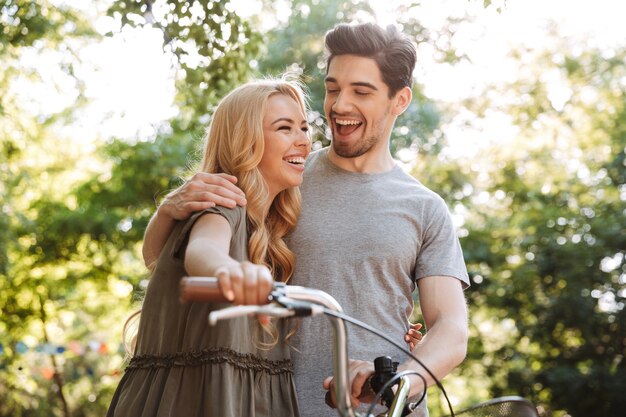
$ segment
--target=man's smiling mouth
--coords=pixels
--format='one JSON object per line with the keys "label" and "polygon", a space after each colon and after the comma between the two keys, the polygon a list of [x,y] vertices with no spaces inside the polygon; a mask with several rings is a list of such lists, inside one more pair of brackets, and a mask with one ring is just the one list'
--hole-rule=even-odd
{"label": "man's smiling mouth", "polygon": [[364,122],[357,120],[347,119],[335,118],[334,120],[337,132],[341,135],[348,135],[352,133],[358,129]]}

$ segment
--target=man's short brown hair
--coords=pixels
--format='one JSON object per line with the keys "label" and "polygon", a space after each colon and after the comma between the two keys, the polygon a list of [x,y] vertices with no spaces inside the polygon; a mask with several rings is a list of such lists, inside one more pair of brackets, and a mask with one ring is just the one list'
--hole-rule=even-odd
{"label": "man's short brown hair", "polygon": [[393,97],[399,90],[405,87],[412,87],[413,79],[412,75],[416,64],[416,51],[415,47],[408,37],[402,34],[393,26],[389,26],[385,29],[371,23],[355,25],[341,24],[336,26],[325,35],[325,43],[327,55],[327,70],[333,58],[340,55],[354,55],[373,59],[377,64],[382,76],[383,80],[389,89],[389,98]]}

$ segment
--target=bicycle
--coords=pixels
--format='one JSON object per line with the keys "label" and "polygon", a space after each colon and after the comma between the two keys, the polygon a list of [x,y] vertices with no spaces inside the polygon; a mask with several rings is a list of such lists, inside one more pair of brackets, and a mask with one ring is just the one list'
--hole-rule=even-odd
{"label": "bicycle", "polygon": [[[539,417],[536,408],[528,401],[520,397],[504,397],[491,400],[457,413],[454,412],[443,386],[427,367],[404,347],[370,326],[344,314],[342,308],[334,298],[325,292],[315,289],[275,282],[269,297],[270,304],[233,306],[211,312],[208,319],[210,325],[214,325],[218,321],[242,316],[259,314],[282,318],[312,316],[324,314],[329,317],[333,332],[333,358],[335,406],[340,417],[374,417],[372,413],[378,400],[387,408],[386,412],[377,416],[396,417],[408,416],[424,398],[426,390],[426,379],[415,371],[397,372],[397,364],[388,357],[382,356],[374,360],[375,372],[369,381],[372,389],[376,394],[374,401],[364,415],[353,409],[349,393],[347,339],[345,321],[355,324],[366,329],[383,338],[407,354],[421,366],[434,380],[447,401],[451,417],[459,416],[470,417]],[[208,277],[184,277],[181,281],[181,302],[204,301],[222,302],[226,301],[221,292],[216,278]],[[415,402],[409,402],[411,383],[408,376],[412,374],[418,375],[424,382],[423,395]]]}

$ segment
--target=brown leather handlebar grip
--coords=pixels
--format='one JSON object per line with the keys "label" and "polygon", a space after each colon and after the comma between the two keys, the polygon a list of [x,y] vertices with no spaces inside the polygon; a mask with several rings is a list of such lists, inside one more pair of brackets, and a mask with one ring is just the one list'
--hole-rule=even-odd
{"label": "brown leather handlebar grip", "polygon": [[192,302],[196,301],[205,302],[226,302],[228,301],[223,295],[219,287],[217,278],[213,277],[184,277],[181,279],[180,290],[180,298],[182,302]]}

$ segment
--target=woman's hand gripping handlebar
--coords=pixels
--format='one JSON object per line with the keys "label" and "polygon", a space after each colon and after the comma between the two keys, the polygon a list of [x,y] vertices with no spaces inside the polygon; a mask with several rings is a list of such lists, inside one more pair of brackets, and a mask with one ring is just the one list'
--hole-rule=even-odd
{"label": "woman's hand gripping handlebar", "polygon": [[[229,307],[211,312],[209,316],[209,324],[214,325],[218,320],[256,314],[278,317],[307,316],[322,314],[328,310],[343,314],[343,310],[337,301],[327,293],[310,288],[274,283],[269,296],[269,304],[263,305],[250,305]],[[338,412],[341,416],[356,417],[351,405],[348,375],[348,361],[346,331],[344,321],[331,317],[331,323],[333,331],[333,366],[335,378],[334,391]],[[219,286],[218,279],[211,277],[184,277],[181,281],[181,301],[186,302],[227,302]]]}
{"label": "woman's hand gripping handlebar", "polygon": [[[286,284],[280,283],[274,283],[268,299],[269,304],[259,305],[242,305],[229,307],[213,311],[209,315],[209,323],[212,327],[220,320],[249,315],[257,314],[278,317],[307,316],[317,315],[323,313],[323,307],[319,305],[299,302],[288,298],[285,293]],[[229,302],[223,293],[219,286],[218,279],[213,277],[183,277],[181,281],[181,292],[180,294],[182,302],[220,302],[225,303]]]}

